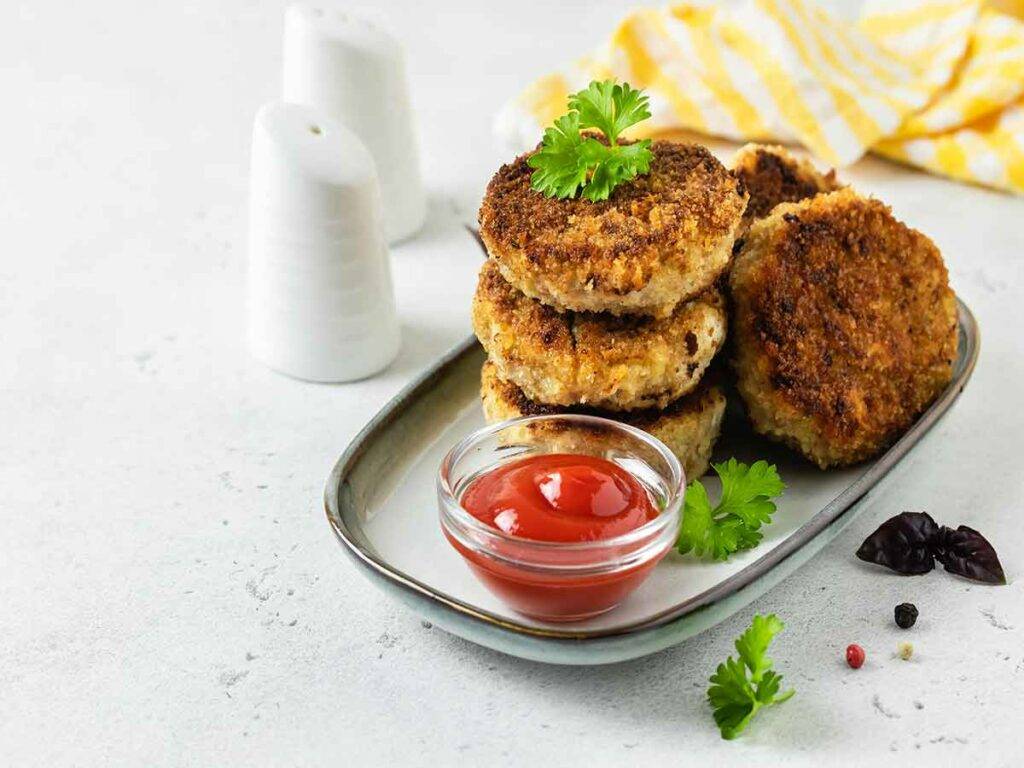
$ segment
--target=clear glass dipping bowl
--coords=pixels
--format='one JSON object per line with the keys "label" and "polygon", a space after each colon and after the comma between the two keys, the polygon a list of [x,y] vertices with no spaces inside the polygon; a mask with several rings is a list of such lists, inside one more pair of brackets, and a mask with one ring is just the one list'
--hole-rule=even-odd
{"label": "clear glass dipping bowl", "polygon": [[[660,440],[638,429],[609,419],[582,415],[541,415],[510,420],[482,428],[456,444],[443,460],[436,480],[442,532],[484,585],[511,608],[530,617],[551,622],[577,621],[597,616],[616,607],[648,577],[652,569],[672,547],[678,535],[685,484],[684,473],[677,458]],[[660,514],[655,519],[623,535],[593,542],[546,542],[514,536],[485,524],[468,513],[460,504],[461,497],[474,480],[508,462],[530,456],[554,453],[596,456],[614,462],[637,478],[649,493]]]}

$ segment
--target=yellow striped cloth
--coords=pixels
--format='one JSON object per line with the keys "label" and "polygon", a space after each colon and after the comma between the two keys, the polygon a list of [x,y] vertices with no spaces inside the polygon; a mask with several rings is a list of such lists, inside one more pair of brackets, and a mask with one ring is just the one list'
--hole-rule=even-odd
{"label": "yellow striped cloth", "polygon": [[737,6],[717,7],[687,3],[660,9],[641,9],[628,14],[602,48],[563,71],[543,77],[506,105],[497,119],[497,132],[518,149],[534,145],[545,127],[566,111],[566,97],[592,80],[613,77],[648,91],[653,117],[636,128],[635,137],[687,130],[730,139],[800,143],[830,165],[845,166],[870,151],[950,177],[1024,194],[1024,23],[1010,14],[1024,10],[1024,0],[997,0],[1001,10],[982,6],[981,0],[869,0],[857,24],[838,19],[809,0],[748,0]]}

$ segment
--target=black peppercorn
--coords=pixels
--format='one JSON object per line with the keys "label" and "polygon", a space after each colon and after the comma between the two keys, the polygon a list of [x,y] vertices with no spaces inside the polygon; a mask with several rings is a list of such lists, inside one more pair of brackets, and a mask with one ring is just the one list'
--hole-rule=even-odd
{"label": "black peppercorn", "polygon": [[918,617],[918,610],[914,604],[910,603],[903,603],[896,606],[894,611],[896,624],[903,629],[909,629],[914,625]]}

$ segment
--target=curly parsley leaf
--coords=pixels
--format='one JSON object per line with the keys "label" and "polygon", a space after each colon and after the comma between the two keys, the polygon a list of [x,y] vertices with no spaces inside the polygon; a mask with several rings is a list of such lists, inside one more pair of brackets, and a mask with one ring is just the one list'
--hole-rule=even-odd
{"label": "curly parsley leaf", "polygon": [[582,147],[584,140],[580,133],[579,115],[571,112],[556,120],[553,126],[546,129],[543,140],[543,149],[529,158],[528,164],[535,169],[531,177],[531,183],[533,187],[547,196],[563,198],[575,196],[581,186],[586,183],[588,166]]}
{"label": "curly parsley leaf", "polygon": [[586,143],[600,149],[590,157],[598,161],[593,164],[590,179],[583,192],[584,196],[591,201],[606,200],[617,185],[634,177],[648,172],[652,155],[649,149],[650,139],[624,146],[608,147],[593,139],[588,139]]}
{"label": "curly parsley leaf", "polygon": [[[606,200],[618,185],[649,171],[652,158],[649,139],[625,145],[618,144],[617,140],[622,131],[650,116],[647,97],[639,90],[609,80],[601,82],[594,81],[587,88],[569,97],[569,111],[545,131],[541,147],[527,162],[532,169],[531,186],[547,196],[563,199],[577,197],[580,192],[591,201]],[[608,144],[593,137],[579,134],[586,129],[600,130]]]}
{"label": "curly parsley leaf", "polygon": [[618,84],[611,80],[600,82],[594,81],[585,89],[569,97],[569,109],[579,113],[581,126],[585,128],[594,128],[601,131],[613,146],[622,131],[650,117],[648,98],[641,90],[631,88],[628,83]]}
{"label": "curly parsley leaf", "polygon": [[732,553],[757,546],[762,539],[761,526],[770,523],[776,508],[772,498],[781,495],[785,487],[774,466],[762,460],[750,466],[731,458],[728,462],[712,465],[721,480],[722,494],[718,504],[712,507],[706,490],[700,480],[694,480],[686,489],[683,518],[676,547],[682,555],[692,551],[697,556],[708,555],[717,560],[724,560]]}
{"label": "curly parsley leaf", "polygon": [[738,661],[731,656],[718,666],[711,678],[707,694],[714,718],[724,739],[732,739],[739,735],[762,707],[784,702],[796,692],[792,689],[780,695],[782,676],[772,670],[772,660],[765,655],[772,640],[785,626],[775,615],[763,616],[755,615],[750,626],[734,643],[739,655]]}

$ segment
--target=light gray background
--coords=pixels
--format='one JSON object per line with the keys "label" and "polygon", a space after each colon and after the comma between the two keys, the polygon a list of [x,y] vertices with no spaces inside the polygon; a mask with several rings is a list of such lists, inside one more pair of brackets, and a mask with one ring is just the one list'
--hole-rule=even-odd
{"label": "light gray background", "polygon": [[[947,257],[955,287],[979,316],[983,342],[979,370],[954,410],[892,475],[860,520],[802,570],[734,619],[673,650],[637,662],[596,669],[555,668],[505,657],[446,635],[387,602],[343,559],[322,517],[321,485],[336,457],[363,423],[409,379],[468,332],[468,308],[480,254],[459,226],[472,218],[485,182],[503,156],[491,138],[491,116],[502,101],[536,75],[598,43],[624,9],[620,2],[382,3],[378,8],[406,44],[432,211],[420,239],[392,251],[405,346],[387,374],[349,386],[315,386],[282,378],[249,361],[242,342],[247,170],[251,117],[279,89],[281,2],[188,2],[4,3],[0,11],[0,213],[0,753],[9,765],[159,765],[570,764],[907,765],[1019,765],[1023,756],[1024,632],[1021,440],[1023,201],[925,176],[881,161],[864,161],[846,175],[937,241]],[[941,522],[975,525],[995,542],[1012,583],[1004,588],[977,587],[942,574],[907,580],[867,568],[851,557],[859,541],[883,519],[903,509],[929,509]],[[721,742],[703,697],[707,677],[754,612],[776,611],[788,623],[771,654],[798,696],[762,717],[737,743]],[[909,636],[891,625],[893,604],[916,601],[923,616]],[[867,666],[854,674],[841,663],[843,647],[856,640],[869,650]],[[893,658],[897,641],[909,637],[918,650],[909,664]]]}

